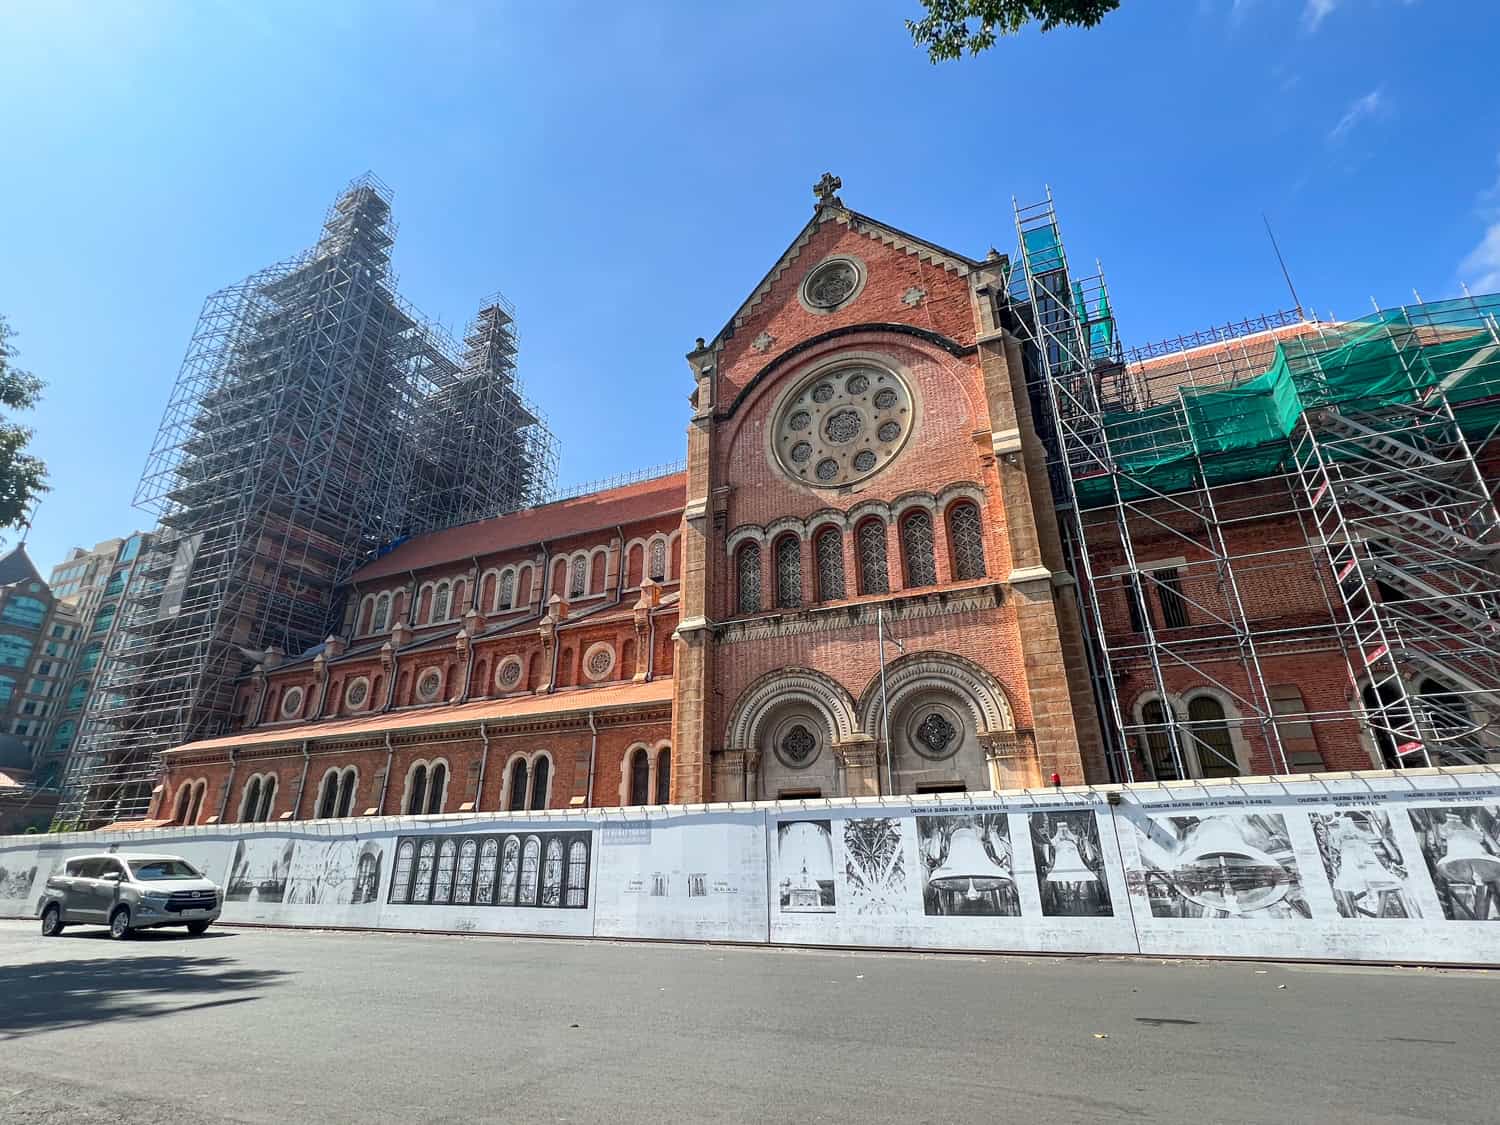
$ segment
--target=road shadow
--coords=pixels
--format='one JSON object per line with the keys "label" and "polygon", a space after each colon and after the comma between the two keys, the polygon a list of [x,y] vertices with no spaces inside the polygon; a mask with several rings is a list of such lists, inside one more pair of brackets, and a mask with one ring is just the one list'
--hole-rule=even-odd
{"label": "road shadow", "polygon": [[[0,966],[0,1041],[47,1031],[109,1021],[140,1020],[192,1010],[246,1003],[257,999],[261,990],[281,984],[293,974],[282,970],[244,968],[228,957],[164,952],[139,956],[65,958],[45,962]],[[151,944],[170,942],[173,935],[160,935]]]}

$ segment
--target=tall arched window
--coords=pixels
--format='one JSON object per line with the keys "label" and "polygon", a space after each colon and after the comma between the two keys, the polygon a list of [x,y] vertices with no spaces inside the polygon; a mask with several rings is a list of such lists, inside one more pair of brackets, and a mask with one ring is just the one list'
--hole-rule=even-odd
{"label": "tall arched window", "polygon": [[859,593],[864,594],[882,594],[889,592],[889,579],[887,566],[886,527],[880,519],[869,519],[859,525],[856,535],[859,569]]}
{"label": "tall arched window", "polygon": [[443,762],[438,762],[431,767],[428,783],[428,793],[426,810],[429,814],[442,812],[445,796],[445,789],[447,778],[447,768]]}
{"label": "tall arched window", "polygon": [[519,839],[514,836],[506,837],[503,847],[499,899],[501,905],[514,905],[516,901],[519,875],[519,856],[520,850]]}
{"label": "tall arched window", "polygon": [[581,841],[575,841],[569,848],[566,906],[586,906],[587,882],[587,846]]}
{"label": "tall arched window", "polygon": [[453,897],[454,903],[467,904],[471,902],[473,896],[475,871],[478,845],[474,839],[464,840],[460,848]]}
{"label": "tall arched window", "polygon": [[508,811],[522,811],[526,809],[528,772],[527,764],[525,758],[517,758],[511,768],[508,804]]}
{"label": "tall arched window", "polygon": [[278,779],[274,774],[264,777],[259,807],[256,811],[255,821],[264,823],[270,819],[278,786]]}
{"label": "tall arched window", "polygon": [[630,767],[629,805],[647,805],[650,801],[650,772],[648,751],[643,748],[638,748],[632,753]]}
{"label": "tall arched window", "polygon": [[836,527],[828,526],[818,532],[814,540],[814,551],[817,579],[817,601],[841,600],[846,596],[842,535]]}
{"label": "tall arched window", "polygon": [[434,884],[433,901],[446,904],[452,900],[454,872],[457,855],[457,843],[450,838],[443,841],[439,854]]}
{"label": "tall arched window", "polygon": [[660,582],[665,580],[667,573],[666,553],[667,549],[666,541],[662,539],[657,539],[650,545],[650,555],[648,572],[650,578],[654,581]]}
{"label": "tall arched window", "polygon": [[587,558],[582,556],[573,560],[571,572],[570,589],[570,597],[577,598],[583,596],[587,590]]}
{"label": "tall arched window", "polygon": [[506,610],[512,608],[514,602],[515,580],[515,572],[507,570],[501,577],[497,597],[497,609]]}
{"label": "tall arched window", "polygon": [[1192,736],[1197,752],[1201,774],[1205,777],[1236,777],[1240,771],[1224,708],[1217,700],[1209,696],[1200,696],[1190,701],[1188,710]]}
{"label": "tall arched window", "polygon": [[737,605],[739,614],[758,613],[761,607],[761,552],[759,544],[752,541],[743,544],[739,549],[736,556],[737,586]]}
{"label": "tall arched window", "polygon": [[901,522],[901,538],[904,569],[904,584],[908,587],[919,587],[935,585],[937,581],[934,547],[932,517],[926,510],[919,509],[906,515]]}
{"label": "tall arched window", "polygon": [[206,795],[206,780],[199,779],[193,787],[193,796],[188,813],[187,824],[197,824],[201,815],[203,802]]}
{"label": "tall arched window", "polygon": [[959,581],[981,578],[986,576],[982,523],[977,505],[967,500],[951,505],[948,512],[948,523],[950,550],[954,579]]}
{"label": "tall arched window", "polygon": [[339,775],[335,770],[326,773],[321,783],[317,807],[317,817],[321,819],[332,818],[335,814],[337,806]]}
{"label": "tall arched window", "polygon": [[518,902],[522,905],[536,905],[537,895],[539,884],[541,843],[537,836],[529,836],[526,841],[522,851],[519,897]]}
{"label": "tall arched window", "polygon": [[530,806],[532,810],[546,809],[547,797],[547,792],[550,770],[550,759],[544,755],[536,759],[532,772]]}
{"label": "tall arched window", "polygon": [[785,535],[777,541],[775,549],[776,583],[776,605],[781,608],[799,608],[801,604],[801,543],[795,535]]}
{"label": "tall arched window", "polygon": [[1144,740],[1150,767],[1155,780],[1177,780],[1182,779],[1177,769],[1167,728],[1168,721],[1165,706],[1160,700],[1153,699],[1143,704],[1141,713],[1142,722],[1145,727]]}
{"label": "tall arched window", "polygon": [[192,798],[192,785],[184,784],[179,787],[175,801],[173,819],[175,823],[181,824],[186,823],[187,812]]}
{"label": "tall arched window", "polygon": [[556,907],[562,905],[562,897],[564,870],[562,842],[554,836],[547,844],[542,879],[541,905],[545,907]]}
{"label": "tall arched window", "polygon": [[261,790],[261,778],[257,775],[251,777],[246,784],[244,789],[238,818],[241,823],[256,820],[256,813],[260,806]]}
{"label": "tall arched window", "polygon": [[371,627],[371,632],[383,632],[388,628],[391,605],[391,598],[389,594],[382,594],[376,600]]}
{"label": "tall arched window", "polygon": [[427,787],[427,767],[423,764],[419,764],[413,769],[408,783],[403,812],[409,815],[419,814],[425,811],[425,807]]}
{"label": "tall arched window", "polygon": [[445,582],[438,585],[434,593],[433,606],[431,618],[434,622],[446,621],[449,615],[450,585]]}
{"label": "tall arched window", "polygon": [[408,897],[415,847],[411,840],[405,840],[398,846],[389,897],[389,901],[398,903],[407,901]]}
{"label": "tall arched window", "polygon": [[658,753],[657,762],[656,797],[656,804],[663,805],[670,803],[671,750],[663,747]]}
{"label": "tall arched window", "polygon": [[350,816],[354,798],[357,779],[357,771],[351,766],[344,773],[339,785],[339,792],[336,816],[342,818]]}

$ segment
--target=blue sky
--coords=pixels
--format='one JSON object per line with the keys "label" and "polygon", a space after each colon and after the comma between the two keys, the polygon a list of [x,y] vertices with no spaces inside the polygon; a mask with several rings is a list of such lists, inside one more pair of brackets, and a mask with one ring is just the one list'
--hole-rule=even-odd
{"label": "blue sky", "polygon": [[633,5],[339,2],[6,2],[0,9],[5,170],[0,179],[0,309],[17,332],[22,364],[49,381],[46,401],[30,420],[53,483],[29,543],[44,570],[68,549],[152,522],[129,501],[204,296],[313,242],[325,208],[347,180],[370,168],[394,188],[402,292],[428,315],[457,330],[496,288],[518,305],[523,377],[562,441],[562,480],[575,482],[682,457],[689,387],[684,352],[720,327],[811,214],[811,184],[826,169],[842,175],[848,205],[968,254],[1012,247],[1011,195],[1032,202],[1053,186],[1072,258],[1102,258],[1127,346],[1288,305],[1260,217],[1270,214],[1304,303],[1327,315],[1455,293],[1459,283],[1500,290],[1500,90],[1493,78],[1500,5],[1434,0],[1129,0],[1097,30],[1008,39],[984,57],[932,67],[902,28],[917,0]]}

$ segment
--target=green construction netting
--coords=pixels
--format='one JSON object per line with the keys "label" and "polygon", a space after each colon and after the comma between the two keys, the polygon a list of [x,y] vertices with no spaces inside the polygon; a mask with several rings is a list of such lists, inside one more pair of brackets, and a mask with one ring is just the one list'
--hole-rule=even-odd
{"label": "green construction netting", "polygon": [[1289,440],[1303,411],[1326,406],[1352,407],[1367,410],[1413,402],[1441,386],[1468,437],[1487,437],[1500,421],[1500,345],[1494,331],[1500,304],[1500,295],[1419,306],[1381,314],[1280,343],[1268,370],[1240,384],[1177,388],[1177,399],[1140,410],[1105,413],[1102,423],[1118,473],[1115,479],[1103,473],[1074,480],[1080,502],[1087,506],[1112,501],[1117,484],[1125,499],[1213,484],[1257,479],[1282,469],[1291,453]]}

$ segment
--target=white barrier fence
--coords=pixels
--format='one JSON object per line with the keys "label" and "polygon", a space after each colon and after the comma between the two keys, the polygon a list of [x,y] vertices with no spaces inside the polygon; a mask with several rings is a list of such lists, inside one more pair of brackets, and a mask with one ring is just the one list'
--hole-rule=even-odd
{"label": "white barrier fence", "polygon": [[42,887],[68,856],[103,850],[181,854],[226,888],[225,922],[876,947],[1500,964],[1500,769],[1478,768],[1144,786],[911,798],[367,819],[0,838],[0,916],[33,916]]}

